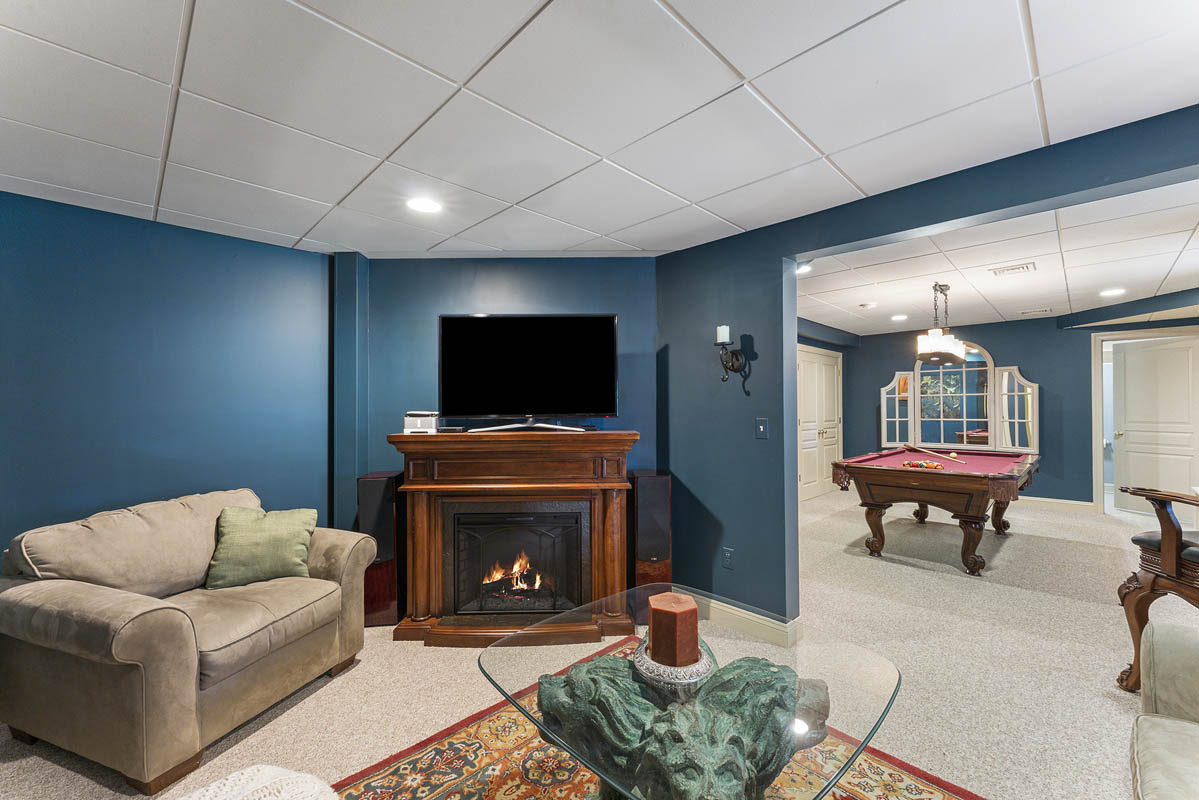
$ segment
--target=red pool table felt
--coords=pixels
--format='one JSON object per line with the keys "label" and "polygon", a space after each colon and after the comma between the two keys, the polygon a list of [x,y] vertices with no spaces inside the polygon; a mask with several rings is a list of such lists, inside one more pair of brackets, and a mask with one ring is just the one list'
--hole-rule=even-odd
{"label": "red pool table felt", "polygon": [[[1001,475],[1010,472],[1030,456],[1026,453],[1018,453],[971,450],[935,450],[929,447],[936,455],[900,448],[847,459],[845,463],[858,465],[903,468],[903,461],[936,460],[944,465],[944,470],[909,468],[916,472],[927,473],[953,472]],[[967,463],[959,463],[948,458],[950,452],[956,452],[956,457]]]}

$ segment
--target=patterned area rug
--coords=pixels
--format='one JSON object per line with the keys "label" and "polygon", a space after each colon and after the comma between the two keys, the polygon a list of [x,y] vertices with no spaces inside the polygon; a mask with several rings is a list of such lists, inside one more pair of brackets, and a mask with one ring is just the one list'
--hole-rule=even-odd
{"label": "patterned area rug", "polygon": [[[342,800],[581,800],[597,790],[597,778],[570,754],[542,741],[534,724],[504,700],[383,761],[333,785]],[[828,796],[832,800],[985,800],[977,795],[868,746]],[[825,784],[824,776],[834,775],[856,749],[856,741],[830,729],[830,735],[819,746],[798,752],[767,792],[768,800],[810,800]],[[596,653],[632,657],[637,641],[631,637]],[[537,714],[535,687],[529,687],[517,698],[523,707]]]}

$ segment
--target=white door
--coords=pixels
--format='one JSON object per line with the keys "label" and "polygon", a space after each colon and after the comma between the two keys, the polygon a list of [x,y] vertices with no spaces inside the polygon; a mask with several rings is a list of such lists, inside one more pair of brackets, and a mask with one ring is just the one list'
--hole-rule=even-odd
{"label": "white door", "polygon": [[[1199,337],[1181,337],[1170,339],[1113,344],[1114,378],[1114,486],[1133,486],[1189,493],[1199,482]],[[1144,500],[1116,491],[1114,501],[1118,508],[1133,511],[1151,511]],[[1184,526],[1195,525],[1194,507],[1175,505],[1175,513]]]}
{"label": "white door", "polygon": [[839,353],[798,345],[798,400],[800,501],[823,494],[836,488],[831,479],[831,463],[842,456],[841,423],[841,357]]}

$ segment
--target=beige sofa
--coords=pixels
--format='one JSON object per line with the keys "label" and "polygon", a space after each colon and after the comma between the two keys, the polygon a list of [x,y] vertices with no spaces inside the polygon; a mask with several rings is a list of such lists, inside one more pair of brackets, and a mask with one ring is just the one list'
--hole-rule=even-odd
{"label": "beige sofa", "polygon": [[362,534],[317,528],[311,539],[308,562],[310,578],[288,577],[214,591],[202,588],[215,544],[216,520],[224,506],[262,507],[255,492],[242,489],[153,502],[25,532],[13,540],[0,563],[0,716],[18,740],[42,739],[122,772],[133,787],[152,794],[198,766],[205,746],[327,671],[334,674],[350,664],[363,643],[363,576],[375,555],[375,540]]}
{"label": "beige sofa", "polygon": [[1199,700],[1199,628],[1183,625],[1150,623],[1143,632],[1141,644],[1142,674],[1142,712],[1134,722],[1131,744],[1131,766],[1134,800],[1176,800],[1199,797]]}

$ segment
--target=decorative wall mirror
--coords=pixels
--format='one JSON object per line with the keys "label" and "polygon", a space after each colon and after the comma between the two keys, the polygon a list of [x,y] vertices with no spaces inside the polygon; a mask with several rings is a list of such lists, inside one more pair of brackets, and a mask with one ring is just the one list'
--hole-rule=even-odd
{"label": "decorative wall mirror", "polygon": [[995,449],[1036,452],[1039,445],[1038,414],[1038,385],[1022,378],[1017,367],[996,367],[989,353],[978,344],[966,342],[965,363],[953,365],[917,360],[913,370],[896,372],[891,382],[880,389],[881,436],[884,448],[910,443],[925,446],[949,446],[955,449]]}

